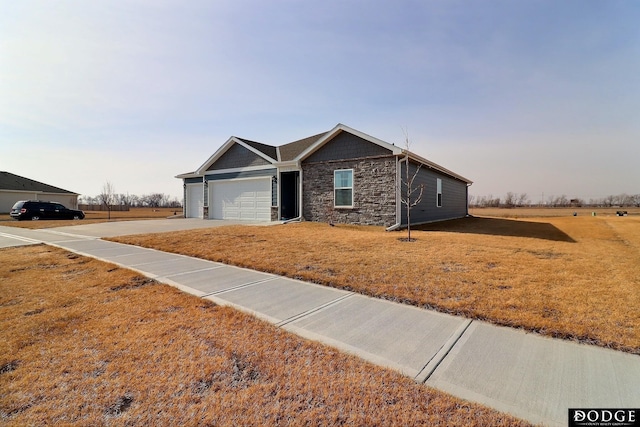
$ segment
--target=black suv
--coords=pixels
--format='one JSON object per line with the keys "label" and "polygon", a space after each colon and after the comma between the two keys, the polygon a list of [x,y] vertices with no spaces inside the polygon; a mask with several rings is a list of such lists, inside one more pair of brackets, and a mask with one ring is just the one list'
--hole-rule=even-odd
{"label": "black suv", "polygon": [[28,219],[32,220],[47,219],[84,219],[85,215],[83,211],[79,210],[69,209],[62,205],[56,202],[52,202],[33,200],[26,201],[18,201],[12,208],[10,215],[11,217],[18,220]]}

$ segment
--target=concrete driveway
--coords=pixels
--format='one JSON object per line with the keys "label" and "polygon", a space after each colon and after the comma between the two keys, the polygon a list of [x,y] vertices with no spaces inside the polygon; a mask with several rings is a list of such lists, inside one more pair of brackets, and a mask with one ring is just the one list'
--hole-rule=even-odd
{"label": "concrete driveway", "polygon": [[197,229],[210,228],[236,224],[262,226],[280,224],[276,222],[267,223],[263,222],[241,221],[217,220],[205,220],[194,218],[173,218],[171,219],[145,220],[125,221],[118,221],[57,227],[48,230],[60,233],[67,233],[75,235],[101,238],[128,235],[168,232]]}

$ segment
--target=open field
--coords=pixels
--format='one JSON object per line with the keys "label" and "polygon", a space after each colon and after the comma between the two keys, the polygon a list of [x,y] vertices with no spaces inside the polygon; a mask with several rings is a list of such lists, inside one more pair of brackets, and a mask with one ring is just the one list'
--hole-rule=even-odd
{"label": "open field", "polygon": [[544,207],[540,208],[532,207],[524,207],[522,208],[469,208],[469,214],[476,216],[510,218],[532,218],[573,216],[574,212],[579,216],[592,216],[593,212],[597,216],[615,216],[617,211],[627,211],[630,216],[640,215],[640,208],[636,207],[626,207],[622,208],[616,207],[609,208],[605,207],[568,207],[554,208]]}
{"label": "open field", "polygon": [[307,341],[247,315],[186,294],[121,268],[43,245],[0,250],[0,425],[393,425],[524,426],[528,423],[418,384],[394,371],[386,370],[314,342]]}
{"label": "open field", "polygon": [[174,216],[174,212],[178,215],[182,215],[182,208],[131,208],[130,211],[115,211],[111,212],[111,219],[109,220],[107,211],[85,211],[85,219],[81,220],[58,220],[20,221],[14,220],[7,214],[0,217],[0,225],[34,229],[51,228],[64,226],[106,222],[111,221],[141,220],[146,219],[165,219],[170,216]]}
{"label": "open field", "polygon": [[113,240],[260,270],[476,319],[559,337],[640,354],[640,274],[640,216],[579,216],[514,220],[499,218],[470,218],[433,224],[411,234],[419,240],[409,243],[401,241],[407,232],[389,233],[378,227],[330,226],[318,223],[303,223],[266,227],[233,226],[163,234],[129,236]]}

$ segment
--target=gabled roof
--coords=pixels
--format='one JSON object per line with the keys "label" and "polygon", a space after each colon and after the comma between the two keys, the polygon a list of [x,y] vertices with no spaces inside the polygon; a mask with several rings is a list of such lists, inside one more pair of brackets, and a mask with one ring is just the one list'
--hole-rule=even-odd
{"label": "gabled roof", "polygon": [[411,160],[422,164],[429,168],[433,169],[470,184],[472,181],[416,154],[339,123],[331,130],[308,137],[286,144],[277,147],[237,137],[231,137],[196,171],[178,175],[177,178],[186,178],[201,177],[233,144],[239,144],[276,166],[280,162],[299,162],[311,155],[343,131],[349,133],[388,150],[395,156],[404,156],[408,155]]}
{"label": "gabled roof", "polygon": [[236,137],[236,139],[245,143],[250,146],[266,155],[272,159],[277,161],[277,147],[241,138]]}
{"label": "gabled roof", "polygon": [[324,132],[319,134],[289,143],[278,147],[279,152],[281,161],[290,161],[296,159],[300,154],[311,146],[328,133],[329,132]]}
{"label": "gabled roof", "polygon": [[4,171],[0,171],[0,190],[22,191],[29,192],[57,193],[77,195],[79,193],[76,193],[53,186],[20,176]]}
{"label": "gabled roof", "polygon": [[276,147],[271,146],[253,141],[247,140],[232,136],[204,163],[193,173],[188,173],[179,175],[176,177],[181,178],[190,177],[195,174],[201,176],[230,148],[235,144],[238,144],[246,148],[271,163],[277,163],[277,152]]}
{"label": "gabled roof", "polygon": [[340,133],[344,131],[359,137],[367,141],[380,146],[390,151],[395,155],[400,155],[404,151],[394,145],[393,145],[354,129],[342,124],[338,124],[333,129],[326,133],[312,143],[297,156],[295,160],[301,160],[307,157],[320,148],[320,147]]}

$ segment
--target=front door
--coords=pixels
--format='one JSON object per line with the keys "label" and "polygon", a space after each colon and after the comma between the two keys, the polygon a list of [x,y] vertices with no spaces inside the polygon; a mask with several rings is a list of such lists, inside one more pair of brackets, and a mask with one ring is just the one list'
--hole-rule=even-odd
{"label": "front door", "polygon": [[292,172],[281,172],[280,177],[281,210],[280,212],[281,220],[293,219],[299,217],[299,178],[300,174],[297,170]]}

